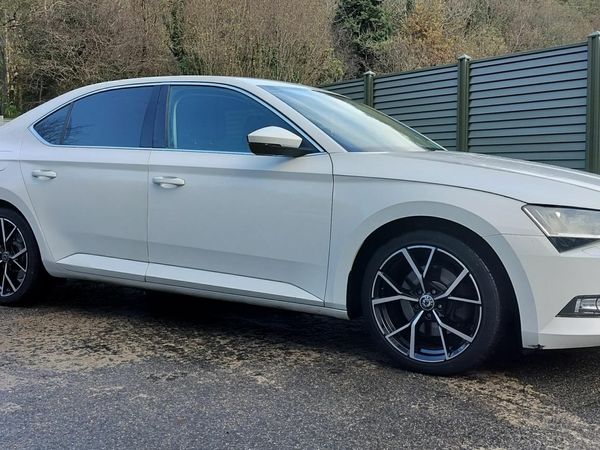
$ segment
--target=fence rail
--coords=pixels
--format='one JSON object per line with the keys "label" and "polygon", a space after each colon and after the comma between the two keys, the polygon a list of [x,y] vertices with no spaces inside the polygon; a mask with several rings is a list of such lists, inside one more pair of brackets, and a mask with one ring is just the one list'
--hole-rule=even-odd
{"label": "fence rail", "polygon": [[368,72],[363,79],[348,80],[324,88],[366,103],[403,122],[435,140],[449,149],[511,157],[548,163],[600,173],[600,32],[594,32],[584,43],[475,60],[463,54],[455,64],[395,74],[374,75]]}

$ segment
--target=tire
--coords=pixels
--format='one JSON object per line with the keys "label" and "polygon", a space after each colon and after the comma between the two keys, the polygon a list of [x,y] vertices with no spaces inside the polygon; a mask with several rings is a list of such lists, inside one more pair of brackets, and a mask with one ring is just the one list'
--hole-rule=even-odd
{"label": "tire", "polygon": [[501,305],[501,283],[487,262],[480,257],[475,249],[454,236],[438,231],[421,230],[408,233],[390,240],[375,251],[367,264],[362,283],[361,294],[362,307],[376,345],[392,357],[393,361],[402,368],[423,373],[438,375],[451,375],[467,371],[480,365],[493,353],[499,342],[507,309]]}
{"label": "tire", "polygon": [[32,299],[45,274],[41,261],[40,255],[36,240],[30,227],[26,221],[21,215],[10,209],[0,208],[0,306],[9,306],[20,305]]}

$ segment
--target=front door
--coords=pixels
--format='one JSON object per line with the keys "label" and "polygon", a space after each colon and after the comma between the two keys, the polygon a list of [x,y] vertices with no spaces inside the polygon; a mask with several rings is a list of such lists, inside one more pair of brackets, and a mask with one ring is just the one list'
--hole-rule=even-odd
{"label": "front door", "polygon": [[251,153],[247,143],[247,134],[265,126],[280,126],[299,133],[276,113],[244,93],[228,88],[196,85],[192,86],[172,86],[167,109],[167,149],[153,151],[150,159],[149,224],[149,260],[148,281],[218,292],[321,305],[324,297],[328,259],[333,185],[331,160],[328,154],[315,149],[315,153],[298,158],[274,156],[258,156]]}

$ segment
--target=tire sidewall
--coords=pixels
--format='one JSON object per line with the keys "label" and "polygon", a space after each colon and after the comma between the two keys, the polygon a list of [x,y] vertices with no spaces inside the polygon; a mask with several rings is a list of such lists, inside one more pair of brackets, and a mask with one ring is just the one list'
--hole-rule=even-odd
{"label": "tire sidewall", "polygon": [[22,285],[15,294],[8,297],[0,297],[0,306],[21,304],[26,300],[31,300],[33,294],[39,283],[43,270],[38,246],[34,235],[27,221],[19,214],[12,210],[4,208],[0,208],[0,217],[9,220],[17,226],[25,241],[28,253],[28,263],[26,277]]}

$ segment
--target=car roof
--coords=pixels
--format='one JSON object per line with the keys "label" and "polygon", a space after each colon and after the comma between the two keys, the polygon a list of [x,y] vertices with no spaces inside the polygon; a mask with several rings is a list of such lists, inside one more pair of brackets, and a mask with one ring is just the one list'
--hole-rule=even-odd
{"label": "car roof", "polygon": [[243,77],[221,76],[182,75],[177,76],[163,76],[153,77],[133,78],[108,81],[86,86],[81,89],[95,90],[99,88],[103,88],[134,85],[138,84],[159,83],[193,83],[208,82],[228,84],[236,86],[250,85],[257,86],[285,86],[308,87],[303,85],[280,81],[256,78]]}

